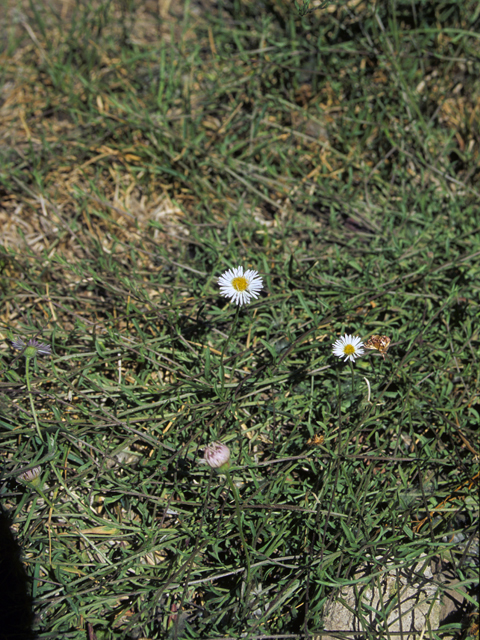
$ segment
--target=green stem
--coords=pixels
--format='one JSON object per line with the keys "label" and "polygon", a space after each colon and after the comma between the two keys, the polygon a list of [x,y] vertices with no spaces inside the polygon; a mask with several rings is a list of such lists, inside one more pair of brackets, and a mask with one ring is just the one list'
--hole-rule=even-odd
{"label": "green stem", "polygon": [[26,364],[25,368],[27,388],[29,393],[31,408],[34,418],[36,428],[41,441],[44,442],[43,436],[42,436],[35,409],[32,392],[31,389],[29,373],[29,367],[30,357],[25,357]]}
{"label": "green stem", "polygon": [[221,355],[220,373],[221,381],[221,397],[223,398],[225,382],[224,356],[226,352],[227,347],[230,341],[237,323],[238,318],[240,309],[240,305],[237,305],[236,312],[234,319],[231,326],[230,332],[224,344]]}
{"label": "green stem", "polygon": [[241,512],[239,499],[237,491],[235,486],[230,475],[229,470],[224,471],[231,490],[234,496],[236,511],[238,525],[240,536],[245,554],[246,564],[245,593],[245,599],[247,599],[249,593],[250,577],[250,556],[244,536],[243,531],[241,516]]}
{"label": "green stem", "polygon": [[338,451],[337,456],[338,456],[336,464],[337,468],[336,472],[338,476],[339,471],[339,467],[341,459],[343,447],[342,436],[342,404],[341,381],[339,367],[337,364],[336,368],[338,388]]}
{"label": "green stem", "polygon": [[354,369],[353,362],[350,360],[349,359],[349,364],[351,369],[352,377],[352,391],[353,395],[355,393],[354,376]]}
{"label": "green stem", "polygon": [[337,379],[338,391],[338,400],[339,422],[339,428],[341,429],[342,420],[341,409],[342,396],[341,389],[341,381],[339,369],[339,368],[338,364],[335,368],[336,370]]}

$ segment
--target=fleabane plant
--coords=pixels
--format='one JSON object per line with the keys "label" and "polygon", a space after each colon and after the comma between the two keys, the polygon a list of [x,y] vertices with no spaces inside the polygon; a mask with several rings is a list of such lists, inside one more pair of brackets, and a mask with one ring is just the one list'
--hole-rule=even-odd
{"label": "fleabane plant", "polygon": [[363,344],[359,336],[344,335],[333,344],[333,354],[340,358],[344,358],[344,361],[351,360],[349,361],[354,362],[356,358],[364,355]]}
{"label": "fleabane plant", "polygon": [[[363,344],[360,337],[346,334],[334,342],[332,350],[334,355],[341,359],[349,363],[351,369],[352,379],[352,391],[354,392],[355,387],[354,382],[354,369],[353,365],[356,359],[364,354]],[[340,380],[339,382],[339,394],[340,392]]]}
{"label": "fleabane plant", "polygon": [[221,275],[218,280],[221,295],[228,298],[237,305],[235,317],[232,323],[229,335],[224,344],[221,355],[220,376],[221,374],[221,388],[220,395],[223,396],[225,382],[224,355],[234,331],[238,318],[241,306],[249,303],[252,299],[256,299],[259,295],[263,287],[263,280],[256,270],[245,270],[241,266],[228,270]]}
{"label": "fleabane plant", "polygon": [[238,527],[246,562],[245,593],[247,598],[250,586],[250,576],[251,566],[250,555],[247,543],[245,539],[242,525],[241,506],[237,490],[229,471],[231,463],[230,460],[230,450],[228,446],[219,442],[213,442],[205,447],[204,454],[204,460],[209,467],[216,470],[219,473],[225,474],[228,483],[234,497]]}
{"label": "fleabane plant", "polygon": [[22,338],[15,338],[11,343],[14,348],[19,351],[22,351],[22,355],[27,359],[35,357],[39,355],[51,355],[51,347],[50,345],[38,342],[36,339],[30,339],[26,345]]}
{"label": "fleabane plant", "polygon": [[33,416],[38,435],[41,441],[44,441],[38,421],[35,409],[30,382],[29,368],[30,360],[38,356],[51,355],[51,346],[47,344],[38,342],[35,338],[29,339],[27,344],[22,338],[17,338],[11,341],[11,343],[14,349],[21,351],[25,359],[25,373],[28,392]]}
{"label": "fleabane plant", "polygon": [[27,470],[19,474],[17,480],[30,485],[37,488],[40,484],[41,478],[41,469],[40,465],[35,467]]}
{"label": "fleabane plant", "polygon": [[243,267],[240,266],[233,269],[230,269],[220,276],[218,282],[220,289],[221,295],[230,299],[239,306],[249,303],[252,298],[256,299],[263,287],[263,280],[256,270],[250,270],[244,271]]}
{"label": "fleabane plant", "polygon": [[213,442],[206,447],[204,451],[204,458],[206,463],[212,468],[221,472],[229,469],[230,465],[230,450],[227,446],[219,442]]}

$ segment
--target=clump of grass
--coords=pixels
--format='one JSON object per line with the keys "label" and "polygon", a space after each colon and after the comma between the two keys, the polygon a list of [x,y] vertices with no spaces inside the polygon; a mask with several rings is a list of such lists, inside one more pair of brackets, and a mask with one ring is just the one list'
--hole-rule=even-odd
{"label": "clump of grass", "polygon": [[[479,296],[478,173],[478,39],[474,38],[475,5],[440,3],[334,6],[300,15],[289,4],[227,3],[201,17],[172,5],[170,14],[157,15],[158,5],[97,2],[61,10],[27,5],[10,15],[2,44],[4,57],[0,186],[5,230],[1,252],[2,319],[0,446],[4,461],[0,492],[22,555],[35,616],[32,626],[38,638],[205,638],[319,635],[327,605],[371,558],[415,567],[421,555],[448,563],[465,590],[465,608],[475,609],[476,566],[472,553],[478,543],[478,300]],[[226,270],[240,264],[259,272],[266,288],[239,315],[229,340],[234,308],[219,294],[217,279]],[[355,386],[349,368],[332,356],[332,344],[343,334],[391,338],[387,356],[371,350],[355,361]],[[40,335],[52,346],[52,360],[39,362],[27,389],[23,365],[6,346],[9,335]],[[240,499],[237,506],[229,482],[199,466],[201,448],[215,439],[227,444],[236,463],[228,473]],[[23,469],[42,466],[42,496],[15,481]],[[459,619],[437,633],[462,634]],[[246,545],[249,553],[249,594],[245,593]]]}

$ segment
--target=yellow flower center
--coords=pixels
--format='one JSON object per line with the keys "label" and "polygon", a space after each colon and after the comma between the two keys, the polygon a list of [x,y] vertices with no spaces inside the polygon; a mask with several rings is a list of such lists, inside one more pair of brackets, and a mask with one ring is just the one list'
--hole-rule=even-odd
{"label": "yellow flower center", "polygon": [[247,279],[243,276],[238,276],[233,279],[231,283],[233,287],[237,292],[242,292],[248,289],[248,283]]}
{"label": "yellow flower center", "polygon": [[355,349],[353,345],[349,344],[347,344],[344,348],[344,354],[348,356],[350,356],[354,354],[355,353]]}

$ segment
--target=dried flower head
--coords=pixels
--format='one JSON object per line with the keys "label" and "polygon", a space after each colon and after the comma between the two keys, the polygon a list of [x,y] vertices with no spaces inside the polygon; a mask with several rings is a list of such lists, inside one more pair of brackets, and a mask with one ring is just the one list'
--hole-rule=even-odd
{"label": "dried flower head", "polygon": [[230,465],[230,450],[227,446],[219,442],[214,442],[207,446],[204,451],[204,458],[207,464],[212,468],[217,469],[220,471],[227,470]]}
{"label": "dried flower head", "polygon": [[17,480],[29,484],[36,486],[40,483],[41,466],[37,466],[18,475]]}
{"label": "dried flower head", "polygon": [[248,270],[244,272],[243,266],[238,267],[227,271],[219,278],[218,283],[220,287],[221,295],[229,298],[239,306],[250,302],[252,298],[257,298],[263,286],[263,282],[257,271],[253,270]]}
{"label": "dried flower head", "polygon": [[17,350],[22,351],[22,355],[26,358],[31,358],[35,357],[39,355],[51,355],[51,346],[40,342],[33,338],[28,340],[27,345],[22,338],[17,338],[14,340],[12,340],[12,346]]}
{"label": "dried flower head", "polygon": [[354,362],[356,358],[364,354],[363,344],[359,336],[344,335],[333,344],[333,354],[340,358],[344,358],[344,361],[351,360],[349,361]]}

